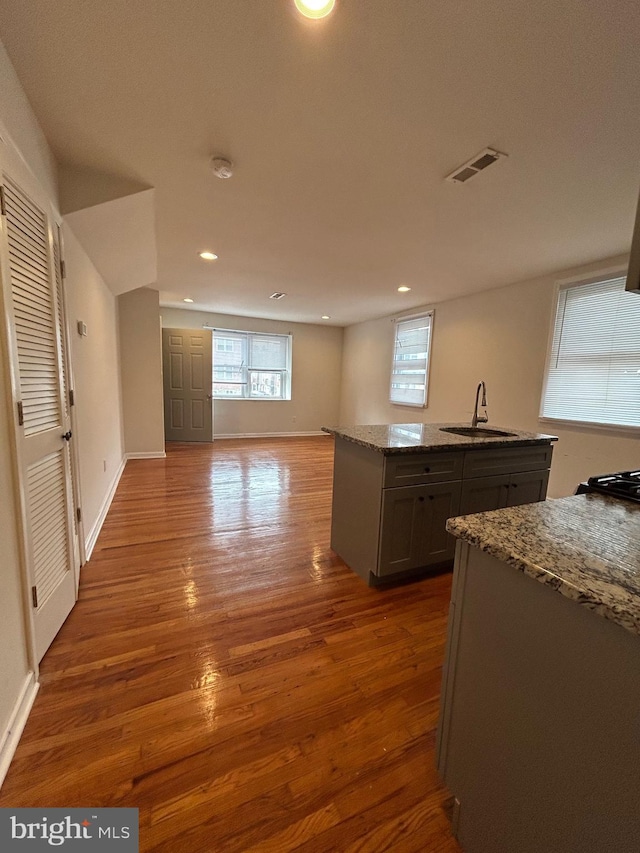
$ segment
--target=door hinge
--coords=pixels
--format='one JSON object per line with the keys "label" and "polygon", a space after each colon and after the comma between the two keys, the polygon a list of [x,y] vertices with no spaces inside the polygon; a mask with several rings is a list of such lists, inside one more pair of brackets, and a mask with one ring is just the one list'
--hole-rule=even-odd
{"label": "door hinge", "polygon": [[60,261],[60,270],[62,279],[66,279],[66,264],[65,262],[62,258]]}
{"label": "door hinge", "polygon": [[31,589],[32,595],[32,599],[33,607],[36,608],[38,607],[37,587],[34,585]]}
{"label": "door hinge", "polygon": [[5,195],[5,191],[4,186],[0,185],[0,213],[3,217],[7,215]]}
{"label": "door hinge", "polygon": [[24,419],[23,404],[21,401],[17,402],[18,416],[18,422],[20,426],[24,426]]}
{"label": "door hinge", "polygon": [[81,509],[80,507],[77,507],[76,512],[76,516],[78,524],[82,520]]}
{"label": "door hinge", "polygon": [[70,388],[69,393],[69,403],[72,408],[75,404],[74,399],[74,390]]}

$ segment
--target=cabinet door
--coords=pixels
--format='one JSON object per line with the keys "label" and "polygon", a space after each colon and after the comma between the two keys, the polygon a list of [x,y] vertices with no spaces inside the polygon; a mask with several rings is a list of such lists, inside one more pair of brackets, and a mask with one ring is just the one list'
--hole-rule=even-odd
{"label": "cabinet door", "polygon": [[458,513],[460,493],[460,481],[432,485],[399,487],[384,490],[381,525],[380,552],[378,576],[390,575],[454,558],[455,540],[445,530],[446,519]]}
{"label": "cabinet door", "polygon": [[462,488],[459,514],[464,515],[492,510],[505,507],[507,502],[510,491],[509,485],[512,478],[508,475],[500,475],[498,476],[482,477],[463,481]]}
{"label": "cabinet door", "polygon": [[511,475],[507,499],[507,506],[513,506],[545,500],[549,474],[549,471],[536,471]]}
{"label": "cabinet door", "polygon": [[423,523],[421,527],[421,542],[419,550],[419,566],[426,566],[454,559],[456,539],[446,532],[446,523],[447,519],[459,514],[461,485],[460,481],[433,485],[425,489],[425,493]]}

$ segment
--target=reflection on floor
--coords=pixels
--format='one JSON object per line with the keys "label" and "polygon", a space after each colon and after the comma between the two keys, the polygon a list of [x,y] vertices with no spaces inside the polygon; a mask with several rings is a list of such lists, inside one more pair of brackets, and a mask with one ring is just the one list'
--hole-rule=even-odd
{"label": "reflection on floor", "polygon": [[42,687],[0,796],[1,806],[134,806],[140,809],[141,851],[204,853],[379,851],[457,851],[444,810],[447,796],[434,770],[434,744],[451,575],[442,575],[391,589],[369,589],[329,548],[333,444],[329,436],[298,439],[227,440],[208,445],[169,444],[166,459],[129,461],[90,563],[82,571],[80,599],[42,663]]}

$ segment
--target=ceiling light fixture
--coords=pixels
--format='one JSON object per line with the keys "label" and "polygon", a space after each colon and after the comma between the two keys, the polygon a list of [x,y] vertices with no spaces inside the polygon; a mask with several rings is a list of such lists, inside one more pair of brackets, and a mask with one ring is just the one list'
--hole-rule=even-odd
{"label": "ceiling light fixture", "polygon": [[330,319],[330,316],[328,315],[322,315],[321,319],[326,320]]}
{"label": "ceiling light fixture", "polygon": [[217,255],[211,252],[207,251],[204,251],[199,253],[199,255],[202,259],[210,261],[216,260],[218,257]]}
{"label": "ceiling light fixture", "polygon": [[400,292],[403,293],[408,292],[412,289],[411,288],[405,285],[402,285],[397,288],[399,293]]}
{"label": "ceiling light fixture", "polygon": [[183,298],[183,302],[188,303],[193,303],[194,300],[191,298]]}
{"label": "ceiling light fixture", "polygon": [[283,292],[275,292],[268,298],[278,300],[284,298],[287,294]]}
{"label": "ceiling light fixture", "polygon": [[315,19],[323,18],[330,14],[335,5],[335,0],[293,0],[298,11],[304,16],[308,18]]}

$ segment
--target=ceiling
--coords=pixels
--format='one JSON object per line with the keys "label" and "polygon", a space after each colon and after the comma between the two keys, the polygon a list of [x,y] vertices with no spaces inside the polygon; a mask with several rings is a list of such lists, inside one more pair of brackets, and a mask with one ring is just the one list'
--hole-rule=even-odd
{"label": "ceiling", "polygon": [[[463,0],[338,0],[332,16],[319,22],[301,19],[290,0],[55,0],[0,0],[0,34],[61,167],[61,198],[69,209],[142,190],[154,188],[158,287],[162,304],[184,307],[183,297],[193,297],[195,309],[296,321],[347,324],[526,279],[628,251],[640,178],[640,4],[635,0]],[[463,186],[444,181],[446,175],[489,145],[509,155]],[[233,160],[233,178],[216,179],[208,164],[213,154]],[[220,255],[207,264],[197,256],[205,248]],[[268,299],[275,290],[287,292],[282,301]],[[401,283],[413,288],[407,294],[396,292]]]}

